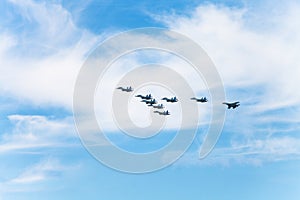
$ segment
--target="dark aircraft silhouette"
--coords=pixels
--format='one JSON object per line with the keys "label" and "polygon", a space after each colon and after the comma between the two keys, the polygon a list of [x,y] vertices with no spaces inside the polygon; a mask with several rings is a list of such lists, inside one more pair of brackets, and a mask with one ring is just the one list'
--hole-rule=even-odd
{"label": "dark aircraft silhouette", "polygon": [[203,103],[208,102],[207,98],[205,97],[200,98],[200,99],[194,97],[190,99],[193,100],[197,100],[195,101]]}
{"label": "dark aircraft silhouette", "polygon": [[168,102],[174,103],[178,101],[179,100],[175,97],[177,96],[170,98],[170,99],[166,97],[165,97],[161,99],[164,100]]}
{"label": "dark aircraft silhouette", "polygon": [[137,95],[134,97],[141,97],[139,98],[144,99],[148,100],[152,99],[152,98],[151,94],[149,94],[145,96],[141,95]]}
{"label": "dark aircraft silhouette", "polygon": [[125,88],[123,87],[119,87],[115,89],[119,89],[125,92],[132,92],[133,90],[133,89],[130,85],[130,87]]}
{"label": "dark aircraft silhouette", "polygon": [[170,113],[167,109],[167,111],[159,112],[161,111],[154,111],[154,113],[158,113],[160,115],[170,115]]}
{"label": "dark aircraft silhouette", "polygon": [[157,103],[158,102],[154,99],[150,100],[143,100],[140,102],[145,102],[145,103],[149,105],[147,106],[154,106],[152,105]]}
{"label": "dark aircraft silhouette", "polygon": [[222,103],[228,106],[227,108],[229,109],[232,108],[234,109],[239,106],[240,106],[240,102],[236,102],[230,103],[224,102]]}
{"label": "dark aircraft silhouette", "polygon": [[164,108],[163,104],[159,104],[157,105],[153,105],[153,108],[162,109]]}

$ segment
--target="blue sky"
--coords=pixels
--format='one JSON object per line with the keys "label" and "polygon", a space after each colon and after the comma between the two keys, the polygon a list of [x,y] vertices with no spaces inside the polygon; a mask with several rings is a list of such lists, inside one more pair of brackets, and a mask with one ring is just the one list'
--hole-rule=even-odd
{"label": "blue sky", "polygon": [[[292,0],[283,2],[277,1],[233,1],[229,0],[203,1],[192,0],[186,1],[163,1],[155,4],[149,1],[84,1],[2,0],[0,4],[0,169],[0,199],[173,199],[209,199],[213,200],[256,199],[298,199],[300,195],[300,136],[300,96],[298,90],[300,68],[298,56],[300,49],[300,2]],[[104,40],[125,30],[144,27],[159,27],[171,29],[189,37],[199,44],[207,53],[215,64],[223,81],[228,101],[241,100],[241,105],[237,110],[226,110],[226,119],[220,139],[211,154],[203,160],[198,160],[198,152],[208,126],[206,117],[210,117],[209,112],[199,105],[199,110],[204,113],[194,142],[185,154],[169,167],[148,174],[128,174],[111,169],[100,163],[84,148],[76,131],[72,107],[74,84],[80,68],[90,53]],[[126,72],[123,65],[132,65],[143,64],[153,59],[179,70],[183,77],[190,77],[192,87],[202,86],[197,95],[207,94],[207,90],[185,68],[181,72],[179,67],[185,65],[177,59],[163,54],[153,54],[147,58],[136,55],[126,57],[115,64],[117,70],[111,71],[106,80],[118,80],[116,76]],[[170,129],[162,131],[163,135],[156,141],[145,141],[141,144],[121,137],[119,132],[107,125],[109,137],[121,146],[135,152],[155,149],[168,142],[172,136],[168,133],[178,126],[171,122]],[[107,112],[100,109],[100,118],[107,118]]]}

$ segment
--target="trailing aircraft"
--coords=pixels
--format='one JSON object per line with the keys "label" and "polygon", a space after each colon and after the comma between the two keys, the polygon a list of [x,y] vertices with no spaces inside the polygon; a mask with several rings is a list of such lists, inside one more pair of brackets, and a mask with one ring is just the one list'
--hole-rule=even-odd
{"label": "trailing aircraft", "polygon": [[153,108],[159,109],[163,109],[164,107],[164,105],[163,104],[159,104],[157,105],[153,105]]}
{"label": "trailing aircraft", "polygon": [[148,100],[152,99],[152,95],[150,94],[149,94],[145,96],[141,95],[137,95],[134,97],[139,97],[139,98]]}
{"label": "trailing aircraft", "polygon": [[162,111],[164,112],[158,111],[154,111],[154,113],[158,113],[160,115],[170,115],[170,113],[167,109],[167,111]]}
{"label": "trailing aircraft", "polygon": [[208,102],[207,98],[205,97],[200,98],[200,99],[194,97],[190,99],[193,100],[197,100],[195,101],[203,103]]}
{"label": "trailing aircraft", "polygon": [[147,104],[149,105],[147,106],[154,106],[152,105],[157,103],[158,102],[154,99],[150,100],[144,100],[140,101],[143,102]]}
{"label": "trailing aircraft", "polygon": [[228,106],[227,108],[230,109],[230,108],[234,109],[239,106],[240,106],[240,102],[234,102],[232,103],[224,102],[222,103]]}
{"label": "trailing aircraft", "polygon": [[130,86],[125,88],[123,87],[119,87],[115,89],[119,89],[125,92],[132,92],[133,90],[134,89]]}
{"label": "trailing aircraft", "polygon": [[179,100],[175,97],[177,96],[170,98],[170,99],[166,97],[162,98],[162,100],[166,100],[164,101],[169,102],[174,103],[178,101]]}

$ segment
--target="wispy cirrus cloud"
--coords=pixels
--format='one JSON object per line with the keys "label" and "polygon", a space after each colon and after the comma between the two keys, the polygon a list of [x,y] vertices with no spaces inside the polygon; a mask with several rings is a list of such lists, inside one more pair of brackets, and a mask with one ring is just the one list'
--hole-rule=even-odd
{"label": "wispy cirrus cloud", "polygon": [[289,136],[284,136],[280,137],[274,137],[254,138],[251,140],[244,141],[238,140],[232,141],[230,145],[221,147],[216,147],[213,151],[209,156],[202,160],[197,160],[198,156],[198,152],[189,152],[176,164],[181,165],[197,165],[201,166],[214,165],[227,166],[242,165],[261,166],[265,164],[270,163],[294,160],[292,161],[300,160],[300,139]]}
{"label": "wispy cirrus cloud", "polygon": [[66,170],[66,167],[61,164],[58,160],[52,159],[46,159],[30,167],[26,170],[16,177],[9,181],[9,183],[16,184],[22,184],[33,183],[43,181],[52,178],[59,177],[62,172],[62,171]]}
{"label": "wispy cirrus cloud", "polygon": [[[9,193],[20,194],[28,192],[35,192],[43,190],[48,190],[42,184],[60,179],[65,175],[66,171],[75,170],[79,169],[81,165],[77,164],[70,165],[64,164],[58,159],[51,157],[42,159],[36,163],[29,166],[14,177],[11,177],[10,179],[0,182],[0,195],[2,194],[4,196]],[[61,186],[57,185],[56,189],[60,189]],[[50,189],[54,190],[55,188]]]}
{"label": "wispy cirrus cloud", "polygon": [[15,152],[38,151],[42,148],[50,148],[65,147],[75,145],[77,145],[76,139],[77,135],[76,135],[72,119],[71,118],[55,119],[48,118],[44,116],[33,115],[9,115],[8,118],[12,124],[12,128],[10,132],[1,134],[0,147],[0,153]]}
{"label": "wispy cirrus cloud", "polygon": [[[0,197],[12,194],[19,194],[30,192],[34,192],[47,190],[46,185],[63,177],[66,171],[75,170],[79,167],[80,158],[70,162],[68,159],[61,160],[61,152],[70,153],[70,150],[77,150],[81,145],[77,137],[72,118],[70,117],[59,118],[52,116],[30,115],[16,115],[8,115],[8,119],[11,124],[9,131],[1,133],[0,142],[0,155],[3,160],[1,168],[8,166],[11,168],[3,170],[0,176]],[[25,159],[21,163],[20,159]]]}

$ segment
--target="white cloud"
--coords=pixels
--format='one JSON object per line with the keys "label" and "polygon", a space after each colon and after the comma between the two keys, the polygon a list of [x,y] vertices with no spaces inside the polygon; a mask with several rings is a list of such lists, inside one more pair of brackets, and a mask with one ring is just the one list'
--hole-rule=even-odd
{"label": "white cloud", "polygon": [[[22,22],[21,28],[16,31],[10,27],[4,29],[9,41],[0,45],[0,68],[2,74],[0,78],[1,90],[16,97],[30,102],[36,104],[51,104],[57,106],[63,106],[71,110],[74,83],[82,63],[87,54],[101,37],[94,35],[86,30],[78,28],[74,22],[71,13],[60,5],[52,2],[38,2],[30,0],[23,1],[15,0],[10,1],[13,6],[17,14],[21,16],[19,20]],[[202,80],[196,77],[195,72],[186,69],[186,63],[177,59],[172,59],[168,58],[161,64],[165,64],[175,69],[187,79],[192,79],[191,83],[203,89],[205,88]],[[108,77],[108,82],[105,83],[107,88],[112,89],[108,86],[113,84],[120,72]],[[140,58],[133,56],[127,64],[130,65],[140,64]],[[110,111],[100,113],[105,120],[112,115]],[[101,94],[105,96],[111,92],[107,91]],[[122,68],[122,72],[127,72],[126,68]],[[171,127],[177,126],[175,121]],[[178,113],[177,111],[172,117]],[[152,60],[158,59],[156,57]]]}
{"label": "white cloud", "polygon": [[[248,116],[245,117],[239,116],[239,124],[248,124],[251,120],[251,127],[244,132],[251,131],[254,135],[257,128],[254,124],[260,120],[255,115],[249,116],[247,111],[255,114],[291,106],[300,107],[300,96],[297,92],[300,72],[298,54],[300,50],[300,35],[299,16],[300,5],[295,3],[282,6],[281,16],[271,13],[268,17],[273,19],[271,25],[267,23],[265,30],[252,25],[257,16],[249,14],[247,9],[235,9],[219,6],[208,5],[200,6],[187,16],[167,15],[157,18],[171,28],[187,35],[203,46],[216,65],[228,90],[227,97],[231,100],[239,98],[239,92],[231,93],[231,91],[242,87],[260,90],[261,94],[251,93],[241,99],[243,108],[254,99],[257,103],[240,112]],[[36,104],[53,104],[71,109],[73,88],[78,71],[88,51],[99,41],[101,36],[97,36],[76,26],[70,13],[59,4],[44,2],[10,0],[20,15],[23,24],[17,32],[10,27],[1,29],[0,36],[6,39],[0,41],[0,66],[1,74],[0,79],[1,91],[5,91],[22,99],[27,99]],[[35,133],[30,132],[28,126],[26,134],[14,134],[10,136],[6,135],[0,148],[1,152],[18,149],[54,145],[45,140],[41,141],[37,134],[47,130],[34,125]],[[33,117],[25,118],[15,116],[9,119],[15,122],[20,121],[28,123],[34,122],[46,127],[61,129],[52,124],[52,120],[47,118],[41,119]],[[179,70],[182,63],[178,63],[176,59],[167,59],[165,64]],[[291,118],[299,118],[299,113],[284,112]],[[184,71],[179,71],[186,77],[192,77],[193,72]],[[111,116],[111,110],[107,110],[101,117]],[[114,75],[108,77],[109,82],[117,81]],[[192,85],[197,85],[198,79],[191,78]],[[138,64],[137,60],[133,59],[126,64]],[[106,91],[103,95],[104,97],[112,91]],[[205,89],[202,82],[200,88]],[[270,124],[270,119],[265,121]],[[46,133],[46,138],[51,136]],[[16,138],[22,138],[25,142]],[[264,22],[269,23],[269,19]]]}
{"label": "white cloud", "polygon": [[0,90],[21,99],[28,100],[35,104],[52,104],[56,106],[63,106],[71,110],[73,86],[79,69],[88,51],[100,40],[100,36],[97,36],[86,30],[78,28],[74,23],[71,14],[59,4],[47,2],[38,2],[30,0],[23,1],[15,0],[9,1],[12,4],[17,20],[10,22],[17,24],[18,28],[12,26],[6,27],[0,27],[0,34],[5,39],[0,41],[0,68],[1,72],[0,81],[1,86]]}
{"label": "white cloud", "polygon": [[274,137],[262,139],[255,139],[247,141],[245,144],[241,144],[241,142],[236,142],[234,145],[233,143],[231,148],[220,149],[218,153],[220,154],[219,156],[224,158],[228,160],[228,162],[248,163],[258,165],[268,162],[275,162],[285,160],[300,160],[300,139],[290,136],[286,136],[284,137]]}
{"label": "white cloud", "polygon": [[[289,29],[283,32],[293,31],[297,33],[300,31],[292,26],[286,27],[286,21],[290,21],[290,15],[297,15],[297,12],[290,12],[290,10],[299,9],[298,4],[294,7],[286,6],[285,15],[280,16],[276,27],[268,27],[268,31],[259,29],[251,24],[252,16],[248,13],[247,9],[240,9],[224,7],[220,7],[212,5],[204,5],[197,8],[191,15],[185,16],[168,15],[157,17],[157,19],[163,22],[169,27],[190,37],[200,44],[208,53],[214,61],[228,90],[228,100],[241,100],[244,111],[243,114],[252,114],[252,116],[244,117],[240,114],[240,124],[245,124],[249,121],[251,121],[252,132],[255,133],[255,124],[258,118],[253,115],[263,112],[291,106],[300,107],[300,97],[296,86],[299,81],[296,75],[299,70],[298,65],[297,53],[300,49],[294,48],[293,44],[298,42],[299,36],[296,34],[288,38],[283,33],[282,29]],[[98,109],[101,118],[105,119],[104,126],[112,130],[111,108],[110,98],[118,81],[116,74],[120,75],[121,71],[125,72],[133,68],[127,67],[141,65],[140,60],[134,56],[117,67],[119,73],[111,74],[102,80],[105,89],[98,93],[97,105],[109,105],[102,110]],[[166,60],[162,59],[160,63],[171,67],[179,72],[185,78],[189,81],[190,85],[198,87],[197,93],[201,94],[205,88],[202,80],[194,78],[195,72],[187,70],[186,63],[180,62],[176,59],[165,56]],[[147,120],[143,111],[136,115],[131,113],[133,118],[138,119],[136,124],[146,124]],[[231,90],[241,89],[250,88],[253,90],[241,98],[238,92],[231,93]],[[171,120],[176,123],[171,127],[178,127],[178,123],[174,120]],[[299,117],[299,113],[293,113],[293,117]],[[256,104],[250,102],[256,100]],[[106,103],[98,103],[102,101]],[[203,116],[207,117],[207,113]]]}
{"label": "white cloud", "polygon": [[[247,8],[243,9],[235,9],[226,7],[211,5],[200,6],[194,10],[190,16],[178,16],[174,15],[158,17],[158,20],[163,21],[167,26],[188,36],[195,40],[204,48],[215,63],[222,77],[224,82],[228,87],[242,85],[256,85],[260,84],[268,87],[262,99],[265,103],[273,103],[277,101],[294,101],[289,103],[299,105],[300,99],[300,95],[296,92],[299,81],[298,76],[299,72],[299,60],[297,56],[300,49],[300,30],[299,26],[300,8],[300,4],[291,4],[285,3],[289,6],[282,6],[282,15],[278,16],[274,13],[269,13],[268,17],[277,19],[274,26],[264,29],[260,27],[252,26],[256,17],[252,15],[261,15],[261,13],[247,13]],[[263,22],[269,23],[267,19]]]}
{"label": "white cloud", "polygon": [[15,183],[24,184],[37,182],[46,180],[46,179],[50,178],[54,175],[55,177],[55,173],[57,175],[63,171],[65,167],[61,165],[58,161],[59,160],[47,159],[30,167],[15,178],[14,177],[11,181],[10,179],[10,183]]}
{"label": "white cloud", "polygon": [[[43,184],[53,180],[60,179],[63,177],[66,171],[74,170],[78,169],[79,165],[78,164],[72,165],[66,165],[61,163],[58,159],[50,157],[51,158],[42,159],[38,162],[29,166],[22,171],[17,173],[15,176],[3,182],[0,182],[0,195],[2,194],[4,196],[9,193],[13,193],[36,192],[42,190],[49,190],[49,188],[45,188]],[[55,187],[52,186],[50,190],[52,190],[55,188],[59,188],[62,186],[58,185]]]}
{"label": "white cloud", "polygon": [[232,142],[232,144],[226,147],[216,147],[209,156],[204,159],[198,160],[199,156],[197,152],[188,152],[179,160],[178,165],[199,165],[203,166],[210,165],[215,165],[230,166],[238,164],[243,165],[247,165],[260,166],[267,163],[294,160],[300,160],[300,139],[290,136],[285,136],[283,137],[273,137],[258,139],[253,138],[243,142],[239,140]]}
{"label": "white cloud", "polygon": [[2,134],[0,142],[0,153],[6,153],[11,151],[20,152],[26,152],[26,150],[37,150],[41,148],[68,147],[67,146],[77,144],[73,141],[77,136],[74,129],[73,122],[71,118],[58,119],[53,119],[42,116],[20,115],[12,115],[8,117],[12,124],[13,124],[13,128],[11,132]]}
{"label": "white cloud", "polygon": [[[289,159],[299,159],[299,128],[298,124],[300,103],[300,95],[298,91],[300,68],[300,63],[298,56],[300,49],[300,21],[300,3],[288,1],[270,9],[267,15],[263,13],[267,8],[257,10],[246,7],[240,9],[208,4],[199,6],[188,15],[171,15],[155,16],[157,20],[164,23],[172,29],[188,36],[197,42],[205,49],[216,65],[223,80],[227,91],[226,95],[229,101],[240,100],[242,105],[234,112],[228,112],[224,134],[231,133],[231,137],[224,137],[235,144],[225,145],[223,152],[218,145],[207,161],[218,162],[230,162],[230,160],[238,160],[245,162],[261,163],[265,161],[273,161]],[[268,128],[262,131],[261,127],[272,127],[272,133],[268,132]],[[261,133],[271,137],[261,138]],[[284,131],[285,127],[292,131]],[[257,20],[261,20],[259,26]],[[282,128],[282,123],[286,124]],[[290,136],[291,132],[295,135]]]}
{"label": "white cloud", "polygon": [[3,39],[0,41],[0,57],[1,55],[0,59],[3,59],[3,57],[6,51],[12,47],[16,44],[16,42],[13,36],[10,35],[4,32],[5,33],[1,33],[0,37]]}

